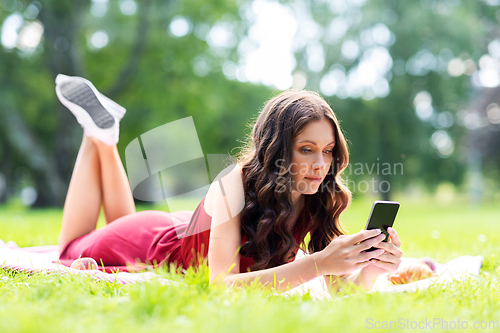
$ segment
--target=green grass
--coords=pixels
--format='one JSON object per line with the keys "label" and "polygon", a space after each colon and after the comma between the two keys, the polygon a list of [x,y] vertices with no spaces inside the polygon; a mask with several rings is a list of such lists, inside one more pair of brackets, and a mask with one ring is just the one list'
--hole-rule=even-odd
{"label": "green grass", "polygon": [[[479,208],[471,208],[462,203],[439,207],[432,200],[416,202],[403,201],[395,226],[401,238],[404,255],[413,257],[430,256],[441,262],[463,255],[483,255],[485,263],[479,277],[455,282],[444,290],[440,285],[414,293],[382,294],[361,293],[334,295],[334,301],[313,301],[309,295],[286,298],[261,289],[256,284],[237,292],[221,287],[208,286],[208,270],[196,273],[190,269],[185,276],[164,270],[158,272],[168,278],[188,284],[187,288],[163,286],[155,282],[124,286],[117,283],[98,282],[82,276],[31,275],[14,273],[0,270],[0,332],[100,332],[119,331],[134,332],[151,331],[246,332],[352,332],[366,330],[368,323],[391,321],[401,324],[436,321],[436,331],[446,327],[437,323],[437,319],[448,321],[449,326],[468,320],[468,332],[480,331],[471,328],[474,321],[500,321],[500,291],[498,266],[500,229],[498,205],[489,204]],[[0,238],[5,241],[14,240],[21,246],[32,246],[56,244],[62,214],[61,210],[25,210],[12,205],[8,207],[0,207]],[[344,215],[342,221],[349,233],[357,232],[364,227],[371,205],[370,200],[355,201]],[[154,207],[139,207],[140,211]],[[195,203],[186,203],[187,209]],[[102,217],[98,225],[105,224]]]}

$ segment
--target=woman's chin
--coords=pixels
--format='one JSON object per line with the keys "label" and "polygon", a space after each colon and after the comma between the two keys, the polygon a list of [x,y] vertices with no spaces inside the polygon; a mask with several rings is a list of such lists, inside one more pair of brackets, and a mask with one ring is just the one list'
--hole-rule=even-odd
{"label": "woman's chin", "polygon": [[317,193],[318,193],[319,189],[320,188],[310,188],[308,189],[307,189],[303,191],[301,191],[301,194],[306,195],[313,195]]}
{"label": "woman's chin", "polygon": [[320,189],[321,188],[320,184],[316,185],[312,184],[306,187],[302,186],[301,186],[298,188],[294,188],[294,191],[304,195],[313,195],[317,193]]}

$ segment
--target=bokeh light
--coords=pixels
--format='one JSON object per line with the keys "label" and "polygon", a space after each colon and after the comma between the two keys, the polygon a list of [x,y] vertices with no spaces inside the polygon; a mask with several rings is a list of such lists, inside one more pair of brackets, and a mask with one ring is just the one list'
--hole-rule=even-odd
{"label": "bokeh light", "polygon": [[447,132],[443,130],[437,130],[432,134],[431,139],[431,145],[437,149],[438,154],[442,157],[447,157],[451,155],[453,153],[454,149],[454,143],[453,141]]}
{"label": "bokeh light", "polygon": [[169,27],[169,31],[173,36],[178,37],[182,37],[186,35],[190,32],[191,28],[191,23],[185,18],[181,16],[177,16],[172,19],[170,24]]}
{"label": "bokeh light", "polygon": [[493,124],[500,124],[500,106],[496,103],[492,103],[487,106],[487,114],[489,121]]}
{"label": "bokeh light", "polygon": [[429,92],[425,91],[420,91],[415,97],[413,103],[418,117],[423,120],[427,120],[430,119],[433,113],[432,100],[432,98]]}
{"label": "bokeh light", "polygon": [[121,1],[119,5],[120,9],[120,10],[124,15],[131,16],[135,14],[137,10],[137,5],[135,1],[133,0],[123,0],[125,1]]}
{"label": "bokeh light", "polygon": [[18,13],[14,13],[6,18],[2,24],[1,35],[1,42],[4,47],[8,49],[12,49],[16,47],[18,42],[18,35],[19,31],[23,25],[24,21],[23,17]]}
{"label": "bokeh light", "polygon": [[108,45],[109,39],[107,32],[100,30],[102,31],[97,31],[92,34],[89,40],[89,46],[94,49],[100,49]]}

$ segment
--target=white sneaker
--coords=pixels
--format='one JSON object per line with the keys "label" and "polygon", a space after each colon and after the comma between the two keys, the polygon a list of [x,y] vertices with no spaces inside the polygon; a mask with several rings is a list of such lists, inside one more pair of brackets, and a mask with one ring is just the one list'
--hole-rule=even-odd
{"label": "white sneaker", "polygon": [[126,112],[126,109],[117,103],[98,91],[91,82],[84,78],[75,76],[69,76],[62,74],[58,74],[55,81],[57,86],[65,82],[72,81],[79,81],[85,83],[90,87],[91,87],[103,106],[116,118],[119,120],[121,120]]}
{"label": "white sneaker", "polygon": [[126,109],[109,98],[103,94],[99,93],[100,100],[103,105],[104,106],[109,110],[112,115],[120,121],[123,117],[126,112]]}
{"label": "white sneaker", "polygon": [[85,135],[95,137],[101,141],[109,145],[113,145],[117,144],[119,135],[119,122],[125,113],[125,109],[110,99],[98,92],[91,82],[83,78],[66,76],[66,75],[59,74],[56,79],[56,93],[60,101],[74,114],[78,121],[84,129]]}

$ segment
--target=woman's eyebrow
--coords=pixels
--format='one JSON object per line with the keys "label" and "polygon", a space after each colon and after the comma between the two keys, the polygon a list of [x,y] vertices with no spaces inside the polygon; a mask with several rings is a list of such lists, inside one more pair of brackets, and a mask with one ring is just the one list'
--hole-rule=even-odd
{"label": "woman's eyebrow", "polygon": [[[312,144],[314,145],[318,145],[314,142],[309,140],[304,140],[296,143],[303,143],[307,142]],[[329,145],[335,144],[335,141],[330,142],[332,143],[326,144]]]}

